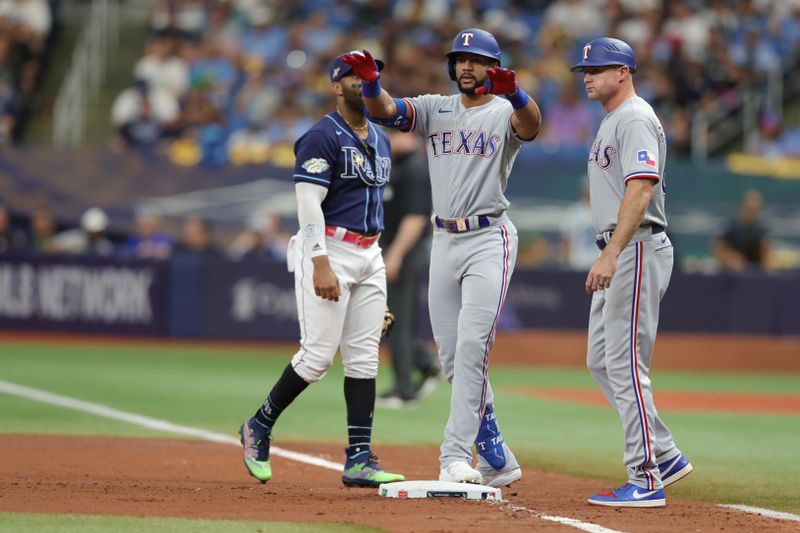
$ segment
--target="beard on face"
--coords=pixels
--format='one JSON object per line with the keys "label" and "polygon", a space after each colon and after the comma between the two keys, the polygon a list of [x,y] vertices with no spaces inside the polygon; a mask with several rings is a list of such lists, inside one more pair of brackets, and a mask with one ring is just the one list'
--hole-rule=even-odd
{"label": "beard on face", "polygon": [[458,88],[461,93],[470,96],[475,95],[475,89],[482,86],[484,84],[486,77],[482,81],[473,75],[472,77],[476,80],[475,81],[472,87],[467,87],[463,86],[460,78],[457,82]]}
{"label": "beard on face", "polygon": [[364,103],[361,95],[354,90],[344,86],[341,88],[343,89],[344,101],[345,105],[351,110],[356,112],[363,113]]}

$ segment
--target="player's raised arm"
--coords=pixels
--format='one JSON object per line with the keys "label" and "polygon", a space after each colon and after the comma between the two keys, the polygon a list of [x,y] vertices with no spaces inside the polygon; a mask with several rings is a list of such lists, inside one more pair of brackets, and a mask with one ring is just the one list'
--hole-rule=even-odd
{"label": "player's raised arm", "polygon": [[383,63],[373,58],[369,51],[363,50],[362,52],[354,51],[343,56],[343,61],[349,65],[354,73],[362,80],[362,97],[368,112],[367,117],[373,122],[396,129],[407,130],[410,123],[411,114],[413,110],[403,100],[392,97],[380,84],[380,72],[383,67]]}
{"label": "player's raised arm", "polygon": [[539,133],[542,120],[541,113],[537,104],[520,86],[515,79],[515,74],[514,70],[497,67],[492,67],[487,70],[487,78],[483,86],[475,89],[475,94],[492,94],[501,95],[508,99],[514,109],[511,119],[512,126],[518,137],[525,140],[533,140]]}

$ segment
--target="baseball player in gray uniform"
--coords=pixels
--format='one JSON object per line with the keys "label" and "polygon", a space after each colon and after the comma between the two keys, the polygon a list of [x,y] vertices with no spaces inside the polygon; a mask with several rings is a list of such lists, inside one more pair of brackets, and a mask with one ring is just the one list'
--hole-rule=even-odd
{"label": "baseball player in gray uniform", "polygon": [[[364,100],[372,120],[387,126],[418,132],[426,142],[432,193],[434,231],[430,265],[429,306],[432,328],[443,370],[452,385],[451,408],[440,456],[440,480],[477,483],[498,487],[507,485],[521,478],[520,466],[500,434],[494,411],[494,397],[488,378],[488,362],[498,320],[515,264],[518,242],[516,229],[506,214],[509,203],[504,194],[511,167],[523,142],[534,140],[542,124],[539,108],[516,82],[514,71],[500,68],[501,52],[494,37],[482,29],[467,29],[457,33],[448,56],[448,73],[458,84],[458,95],[427,95],[403,99],[392,98],[380,85],[378,68],[368,51],[352,53],[344,58],[362,80]],[[473,469],[473,443],[480,455]]]}
{"label": "baseball player in gray uniform", "polygon": [[624,463],[628,471],[628,483],[610,492],[594,494],[588,500],[591,504],[618,507],[657,507],[665,505],[664,487],[689,474],[693,467],[677,448],[669,430],[659,417],[654,404],[649,372],[658,323],[660,302],[669,284],[673,263],[673,247],[666,233],[665,198],[665,177],[666,143],[663,128],[652,107],[635,93],[632,76],[637,69],[633,51],[624,41],[603,37],[591,41],[584,47],[582,61],[571,68],[582,73],[588,97],[602,104],[607,111],[589,153],[588,168],[592,217],[601,253],[590,269],[586,282],[586,292],[593,294],[589,321],[587,365],[611,405],[616,409],[624,429]]}

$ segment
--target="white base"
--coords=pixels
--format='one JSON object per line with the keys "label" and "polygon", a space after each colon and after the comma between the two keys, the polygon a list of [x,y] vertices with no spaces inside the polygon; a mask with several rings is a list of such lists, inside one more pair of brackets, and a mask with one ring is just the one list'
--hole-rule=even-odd
{"label": "white base", "polygon": [[487,486],[467,483],[461,483],[433,480],[417,480],[380,484],[378,491],[379,495],[384,497],[409,499],[418,498],[430,498],[449,497],[473,500],[479,500],[502,501],[502,494],[501,489]]}

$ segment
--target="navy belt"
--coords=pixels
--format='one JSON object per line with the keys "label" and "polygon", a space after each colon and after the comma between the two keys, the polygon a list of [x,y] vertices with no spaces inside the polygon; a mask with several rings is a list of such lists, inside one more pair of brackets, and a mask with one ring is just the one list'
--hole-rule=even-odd
{"label": "navy belt", "polygon": [[[596,245],[600,250],[604,250],[607,244],[607,239],[610,239],[612,234],[613,234],[613,230],[603,233],[604,236],[596,240]],[[665,231],[664,227],[658,224],[651,224],[640,226],[640,228],[645,228],[650,227],[653,235],[661,233]]]}
{"label": "navy belt", "polygon": [[439,228],[452,233],[460,233],[483,228],[489,227],[491,223],[489,217],[484,215],[476,215],[478,216],[454,219],[444,219],[437,216],[434,218],[436,226]]}

